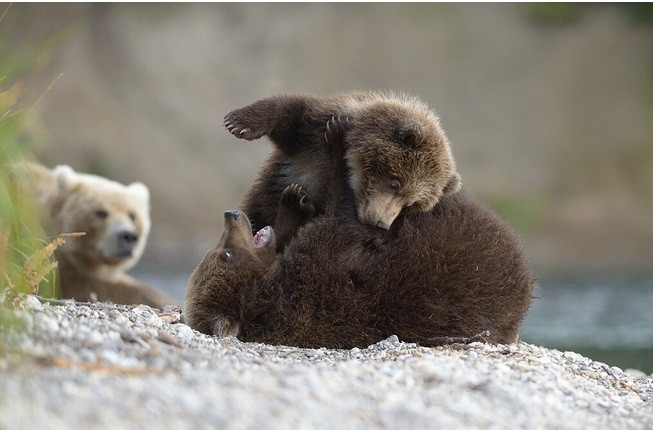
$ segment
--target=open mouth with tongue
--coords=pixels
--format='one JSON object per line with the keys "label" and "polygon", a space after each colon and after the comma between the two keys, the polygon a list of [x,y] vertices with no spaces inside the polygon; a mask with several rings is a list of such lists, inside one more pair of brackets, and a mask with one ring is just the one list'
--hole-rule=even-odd
{"label": "open mouth with tongue", "polygon": [[271,240],[272,236],[272,231],[273,231],[271,226],[266,226],[259,230],[253,237],[253,243],[256,248],[262,248],[269,244]]}
{"label": "open mouth with tongue", "polygon": [[238,248],[246,250],[255,251],[259,259],[270,256],[274,256],[276,249],[275,233],[273,228],[269,226],[264,227],[252,235],[252,226],[246,214],[237,210],[229,210],[225,212],[225,223],[224,228],[218,241],[217,247],[222,248]]}

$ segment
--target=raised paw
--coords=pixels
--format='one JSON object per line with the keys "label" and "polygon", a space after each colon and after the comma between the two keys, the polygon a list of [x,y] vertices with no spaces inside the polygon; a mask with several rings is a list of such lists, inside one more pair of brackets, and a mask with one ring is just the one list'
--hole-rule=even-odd
{"label": "raised paw", "polygon": [[299,212],[303,217],[312,217],[315,212],[314,206],[306,191],[298,184],[291,184],[284,189],[281,199],[281,205],[284,206],[288,209]]}
{"label": "raised paw", "polygon": [[246,107],[237,109],[230,112],[224,117],[223,122],[224,127],[234,136],[247,140],[254,140],[263,136],[269,132],[269,128],[265,116],[254,107],[254,104]]}
{"label": "raised paw", "polygon": [[341,142],[348,127],[349,117],[345,117],[340,115],[333,114],[331,118],[326,124],[326,130],[324,135],[326,143],[331,146],[337,145]]}

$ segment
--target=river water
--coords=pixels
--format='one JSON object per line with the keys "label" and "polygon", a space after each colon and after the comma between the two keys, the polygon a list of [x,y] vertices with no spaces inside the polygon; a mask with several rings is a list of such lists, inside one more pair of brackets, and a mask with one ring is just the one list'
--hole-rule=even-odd
{"label": "river water", "polygon": [[[653,373],[653,278],[570,278],[552,281],[540,281],[535,300],[522,328],[522,340],[537,345],[563,350],[571,350],[596,360],[622,368],[637,368],[649,374]],[[132,275],[158,287],[181,303],[192,268],[185,270],[137,269]]]}

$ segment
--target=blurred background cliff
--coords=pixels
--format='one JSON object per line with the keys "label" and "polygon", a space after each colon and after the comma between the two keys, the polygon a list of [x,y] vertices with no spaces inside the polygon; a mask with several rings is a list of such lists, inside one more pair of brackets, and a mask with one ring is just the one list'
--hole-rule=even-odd
{"label": "blurred background cliff", "polygon": [[[650,277],[653,271],[653,12],[648,4],[182,4],[16,4],[1,25],[20,50],[34,41],[57,39],[43,60],[39,91],[61,72],[63,76],[38,106],[40,120],[31,126],[44,143],[34,151],[46,166],[67,163],[77,170],[103,175],[122,182],[144,181],[151,189],[153,230],[139,270],[169,268],[178,297],[182,297],[187,275],[220,234],[223,210],[236,207],[271,148],[265,140],[248,142],[235,139],[222,128],[222,116],[232,109],[275,93],[306,92],[322,95],[356,89],[404,91],[419,96],[440,114],[464,181],[470,191],[500,213],[520,233],[536,275],[544,282],[540,296],[561,308],[567,303],[571,327],[582,323],[575,313],[595,296],[567,298],[568,280],[580,275],[593,280],[581,288],[607,288],[599,303],[612,304],[628,290],[637,292],[635,301],[650,311],[653,306]],[[649,349],[653,342],[652,321],[636,317],[632,323]],[[534,308],[535,317],[542,312],[541,330],[566,317]],[[597,280],[628,279],[615,285]],[[580,327],[576,342],[587,335]],[[609,315],[629,313],[620,308]]]}

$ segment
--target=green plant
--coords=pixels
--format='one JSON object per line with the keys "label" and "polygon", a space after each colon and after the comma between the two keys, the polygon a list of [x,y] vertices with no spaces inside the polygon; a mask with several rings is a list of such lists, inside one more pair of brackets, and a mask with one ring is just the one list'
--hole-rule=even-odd
{"label": "green plant", "polygon": [[[35,101],[28,104],[24,102],[28,81],[33,78],[31,66],[40,59],[43,51],[38,49],[29,54],[22,52],[18,55],[12,55],[6,45],[6,35],[0,32],[0,282],[0,302],[7,297],[22,293],[37,293],[45,295],[53,295],[55,286],[53,269],[57,266],[53,256],[54,250],[64,242],[65,238],[56,238],[50,243],[44,240],[45,234],[40,225],[38,211],[34,201],[21,190],[21,179],[17,172],[24,163],[27,151],[26,147],[31,141],[30,135],[25,129],[25,125],[39,99],[55,84],[56,78]],[[0,25],[10,9],[9,4],[0,15]]]}

